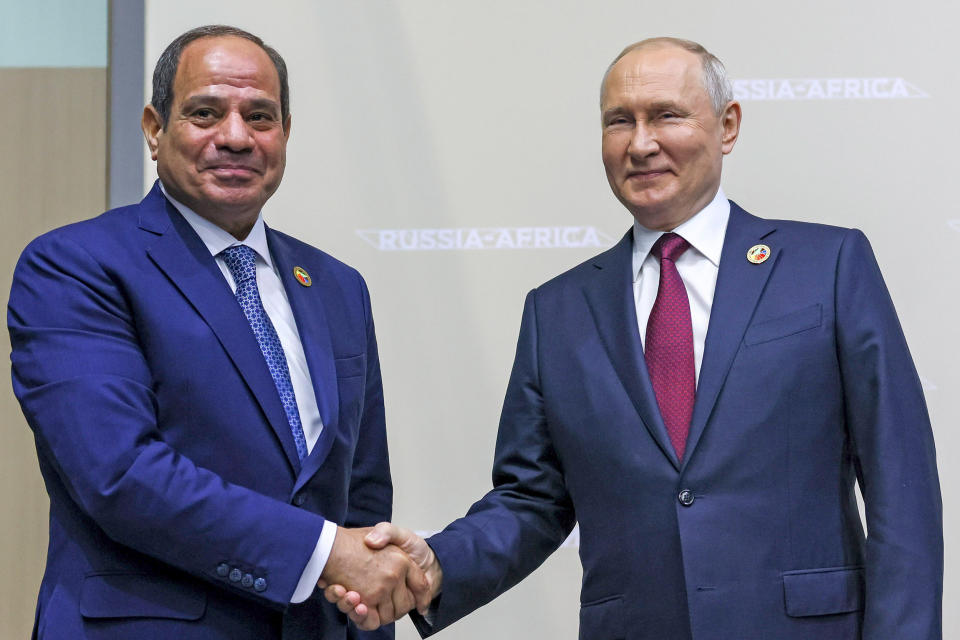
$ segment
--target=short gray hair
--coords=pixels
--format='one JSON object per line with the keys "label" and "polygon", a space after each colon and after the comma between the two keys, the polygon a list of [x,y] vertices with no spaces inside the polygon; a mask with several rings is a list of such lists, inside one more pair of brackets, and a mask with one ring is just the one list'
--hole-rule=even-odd
{"label": "short gray hair", "polygon": [[173,86],[181,55],[186,46],[198,39],[210,37],[239,37],[255,43],[268,55],[277,72],[280,84],[281,115],[284,123],[289,113],[289,95],[288,74],[285,62],[277,51],[264,43],[262,39],[251,33],[235,27],[224,25],[204,25],[190,30],[182,34],[169,44],[159,58],[153,73],[153,91],[151,103],[160,116],[163,128],[167,126],[173,101]]}
{"label": "short gray hair", "polygon": [[700,58],[703,72],[703,84],[709,96],[712,105],[717,115],[721,115],[727,104],[733,100],[733,91],[723,63],[703,46],[693,41],[671,37],[656,37],[643,40],[632,44],[623,49],[617,57],[611,62],[603,76],[600,91],[601,108],[607,80],[611,70],[624,56],[633,51],[643,48],[657,46],[674,46],[695,54]]}

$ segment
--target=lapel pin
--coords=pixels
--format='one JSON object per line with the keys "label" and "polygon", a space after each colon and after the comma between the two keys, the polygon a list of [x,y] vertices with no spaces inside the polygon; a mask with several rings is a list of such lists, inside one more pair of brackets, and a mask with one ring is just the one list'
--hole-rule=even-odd
{"label": "lapel pin", "polygon": [[746,256],[749,262],[756,264],[760,264],[766,261],[770,255],[770,249],[767,245],[759,244],[751,247],[747,252]]}
{"label": "lapel pin", "polygon": [[305,269],[299,266],[294,266],[293,273],[295,277],[300,284],[305,287],[310,287],[312,283],[312,279]]}

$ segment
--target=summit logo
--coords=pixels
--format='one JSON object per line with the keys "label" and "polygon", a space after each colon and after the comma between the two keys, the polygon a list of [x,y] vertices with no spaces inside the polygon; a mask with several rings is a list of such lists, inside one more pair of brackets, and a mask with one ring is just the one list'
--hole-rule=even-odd
{"label": "summit logo", "polygon": [[783,79],[737,79],[732,82],[736,100],[745,101],[802,100],[864,100],[929,98],[929,94],[902,78],[884,77],[870,77],[854,78],[805,78]]}
{"label": "summit logo", "polygon": [[591,226],[554,226],[550,227],[437,228],[362,230],[356,230],[357,235],[379,251],[441,251],[464,250],[516,249],[597,248],[609,248],[616,241],[608,235]]}

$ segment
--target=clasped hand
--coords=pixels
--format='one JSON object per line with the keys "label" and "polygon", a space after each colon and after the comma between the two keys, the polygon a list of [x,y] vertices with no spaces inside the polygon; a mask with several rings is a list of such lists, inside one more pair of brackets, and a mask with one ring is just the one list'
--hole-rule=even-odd
{"label": "clasped hand", "polygon": [[433,552],[423,539],[412,532],[388,523],[380,523],[375,528],[355,529],[338,528],[337,534],[330,557],[318,583],[328,601],[332,602],[362,630],[372,630],[396,620],[415,608],[424,614],[440,589],[442,572]]}

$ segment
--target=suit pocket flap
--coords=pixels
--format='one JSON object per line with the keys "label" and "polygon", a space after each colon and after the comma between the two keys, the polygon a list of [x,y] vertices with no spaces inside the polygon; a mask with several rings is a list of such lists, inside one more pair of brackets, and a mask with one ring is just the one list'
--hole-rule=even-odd
{"label": "suit pocket flap", "polygon": [[786,613],[792,617],[816,616],[851,612],[863,609],[864,580],[862,567],[840,567],[831,568],[784,572],[783,579]]}
{"label": "suit pocket flap", "polygon": [[580,629],[579,640],[621,640],[625,638],[626,623],[624,617],[623,596],[614,596],[581,605],[580,614]]}
{"label": "suit pocket flap", "polygon": [[820,326],[822,322],[822,306],[818,303],[799,310],[768,320],[750,326],[747,330],[744,341],[748,345],[753,345],[792,335],[810,329]]}
{"label": "suit pocket flap", "polygon": [[144,574],[125,574],[115,573],[90,575],[85,577],[82,585],[80,599],[80,613],[87,618],[110,618],[149,617],[188,620],[196,620],[203,616],[206,608],[206,594],[197,586],[159,576]]}
{"label": "suit pocket flap", "polygon": [[354,356],[334,359],[337,378],[345,378],[363,375],[365,371],[365,356],[362,354]]}

